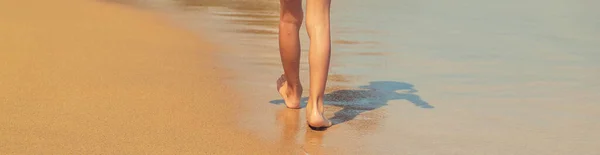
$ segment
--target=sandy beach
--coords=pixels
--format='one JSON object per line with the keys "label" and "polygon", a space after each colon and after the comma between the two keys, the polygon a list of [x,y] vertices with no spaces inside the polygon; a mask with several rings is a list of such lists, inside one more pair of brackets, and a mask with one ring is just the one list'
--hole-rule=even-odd
{"label": "sandy beach", "polygon": [[[469,154],[502,155],[563,154],[596,155],[600,144],[600,105],[597,100],[600,95],[600,23],[597,2],[585,0],[480,1],[464,0],[448,2],[413,0],[375,0],[368,3],[360,0],[334,1],[332,7],[332,62],[325,98],[325,115],[336,124],[325,131],[312,131],[305,125],[304,109],[294,110],[285,108],[276,90],[275,80],[282,73],[277,44],[278,0],[84,0],[18,1],[0,0],[0,154],[417,154]],[[301,83],[308,86],[308,36],[302,31]],[[305,103],[309,88],[305,89],[303,99]]]}
{"label": "sandy beach", "polygon": [[219,79],[227,74],[217,69],[211,51],[214,47],[195,34],[176,28],[155,14],[135,9],[124,5],[87,0],[18,1],[1,0],[0,6],[0,90],[0,154],[239,154],[245,152],[273,154],[277,151],[266,150],[268,145],[250,133],[240,130],[233,125],[237,101],[235,97]]}

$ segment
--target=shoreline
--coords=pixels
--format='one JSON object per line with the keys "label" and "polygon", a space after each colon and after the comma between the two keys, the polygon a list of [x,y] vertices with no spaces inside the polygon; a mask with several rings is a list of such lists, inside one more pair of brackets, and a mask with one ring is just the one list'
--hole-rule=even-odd
{"label": "shoreline", "polygon": [[0,25],[0,58],[4,63],[0,68],[1,93],[0,126],[0,151],[4,154],[25,154],[48,153],[70,154],[93,153],[109,154],[186,153],[252,153],[271,154],[278,152],[267,149],[269,144],[235,126],[236,96],[221,80],[227,73],[215,69],[218,65],[212,52],[215,46],[187,31],[175,27],[153,13],[110,2],[61,0],[49,2],[35,2],[35,5],[20,1],[0,2],[0,21],[5,24]]}

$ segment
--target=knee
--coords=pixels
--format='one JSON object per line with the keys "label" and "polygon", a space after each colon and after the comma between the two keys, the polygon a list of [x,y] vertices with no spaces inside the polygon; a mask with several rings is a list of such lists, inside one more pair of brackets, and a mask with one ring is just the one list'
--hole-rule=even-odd
{"label": "knee", "polygon": [[299,13],[295,12],[286,12],[281,14],[280,20],[280,24],[292,25],[297,26],[301,25],[303,21],[303,15],[301,11]]}
{"label": "knee", "polygon": [[311,29],[315,29],[328,28],[329,26],[329,17],[323,16],[310,16],[312,17],[307,17],[306,22],[305,20],[306,27],[309,31]]}
{"label": "knee", "polygon": [[301,1],[297,0],[282,0],[281,2],[280,19],[280,23],[282,24],[301,25],[304,17],[303,12],[301,5]]}

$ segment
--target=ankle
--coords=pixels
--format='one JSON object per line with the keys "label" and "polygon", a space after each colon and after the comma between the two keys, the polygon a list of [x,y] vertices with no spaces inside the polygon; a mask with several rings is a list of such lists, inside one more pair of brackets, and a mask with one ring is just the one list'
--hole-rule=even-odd
{"label": "ankle", "polygon": [[307,103],[307,105],[309,105],[313,107],[317,107],[321,104],[319,103],[323,103],[323,97],[319,97],[311,98],[310,95]]}
{"label": "ankle", "polygon": [[317,96],[315,97],[309,96],[309,100],[308,98],[309,103],[314,103],[315,105],[319,103],[322,103],[323,101],[323,96]]}
{"label": "ankle", "polygon": [[288,82],[287,87],[290,92],[293,92],[302,91],[302,87],[300,83],[292,84],[293,83],[289,83]]}

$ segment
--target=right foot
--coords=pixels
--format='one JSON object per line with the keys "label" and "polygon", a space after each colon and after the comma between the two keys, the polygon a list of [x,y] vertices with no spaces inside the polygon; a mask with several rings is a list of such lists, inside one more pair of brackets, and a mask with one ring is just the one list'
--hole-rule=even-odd
{"label": "right foot", "polygon": [[285,77],[286,76],[282,74],[278,80],[277,81],[277,89],[281,96],[284,100],[284,104],[289,108],[294,109],[299,109],[300,107],[300,102],[302,91],[302,86],[300,85],[297,86],[296,90],[291,89],[291,87],[289,86]]}
{"label": "right foot", "polygon": [[[312,101],[308,101],[307,112],[306,116],[308,125],[314,130],[321,130],[329,127],[333,125],[332,122],[325,118],[323,114],[324,112],[323,107],[323,103],[313,103]],[[313,106],[318,106],[316,107]]]}

